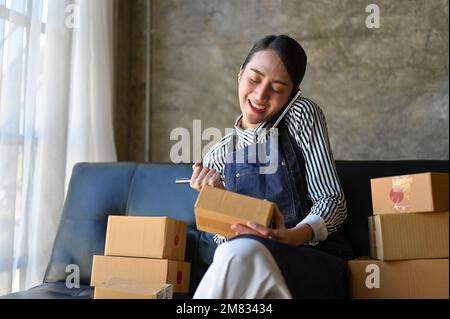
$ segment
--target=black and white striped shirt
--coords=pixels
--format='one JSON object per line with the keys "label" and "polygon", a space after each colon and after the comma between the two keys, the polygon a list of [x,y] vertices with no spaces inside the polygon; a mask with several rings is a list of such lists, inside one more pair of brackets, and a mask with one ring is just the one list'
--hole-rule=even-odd
{"label": "black and white striped shirt", "polygon": [[[308,194],[313,204],[309,213],[301,222],[309,225],[313,231],[313,240],[310,244],[314,245],[323,240],[338,229],[345,219],[347,214],[345,197],[338,178],[328,137],[326,121],[322,111],[319,106],[309,99],[300,96],[294,103],[285,116],[288,131],[298,144],[305,159],[306,177],[308,188]],[[229,143],[233,133],[231,132],[218,141],[204,156],[203,165],[220,173],[223,179],[226,157]],[[236,149],[240,149],[255,142],[259,132],[264,129],[267,123],[262,123],[255,129],[244,130],[240,126],[242,115],[236,121],[234,130],[237,136]],[[214,240],[218,243],[225,242],[224,238],[216,235]]]}

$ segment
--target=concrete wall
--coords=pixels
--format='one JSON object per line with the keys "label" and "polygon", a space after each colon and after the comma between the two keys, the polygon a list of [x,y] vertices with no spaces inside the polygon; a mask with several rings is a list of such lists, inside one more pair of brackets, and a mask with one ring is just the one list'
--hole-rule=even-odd
{"label": "concrete wall", "polygon": [[149,8],[150,2],[146,0],[115,0],[115,6],[115,87],[114,132],[118,159],[122,161],[136,161],[141,162],[149,160],[149,136],[148,132],[150,125],[149,103],[148,74],[150,59],[150,54],[148,54],[150,28],[149,23],[150,12]]}
{"label": "concrete wall", "polygon": [[[266,34],[287,34],[297,39],[308,53],[309,63],[303,85],[304,95],[313,99],[321,106],[327,119],[330,138],[336,159],[449,159],[449,93],[448,0],[399,0],[395,1],[323,0],[151,0],[151,26],[152,32],[150,122],[151,161],[169,161],[169,150],[175,142],[169,140],[170,131],[178,126],[192,129],[193,119],[202,119],[202,128],[217,127],[223,132],[224,128],[232,126],[239,111],[236,79],[239,67],[254,42]],[[367,29],[365,22],[368,15],[365,10],[370,2],[380,6],[380,29]]]}

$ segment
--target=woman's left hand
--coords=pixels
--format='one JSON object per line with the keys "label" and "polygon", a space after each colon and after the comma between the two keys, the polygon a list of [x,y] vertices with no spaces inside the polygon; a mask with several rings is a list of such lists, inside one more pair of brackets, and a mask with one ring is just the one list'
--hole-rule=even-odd
{"label": "woman's left hand", "polygon": [[231,225],[231,230],[235,231],[236,235],[246,234],[250,234],[258,236],[263,237],[274,239],[284,243],[291,243],[288,235],[289,231],[285,227],[284,220],[284,216],[276,206],[273,217],[274,224],[274,228],[269,228],[257,223],[253,221],[248,221],[245,225],[239,224],[235,224]]}

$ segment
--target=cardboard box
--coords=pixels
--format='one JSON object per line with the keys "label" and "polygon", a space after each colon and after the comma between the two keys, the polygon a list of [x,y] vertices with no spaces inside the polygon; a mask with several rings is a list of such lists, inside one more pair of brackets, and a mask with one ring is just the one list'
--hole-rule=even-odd
{"label": "cardboard box", "polygon": [[276,205],[272,202],[254,198],[240,194],[208,186],[202,188],[195,204],[195,213],[197,229],[203,231],[218,234],[228,238],[232,237],[235,235],[230,226],[235,223],[240,223],[245,225],[247,221],[252,220],[267,227],[271,224],[272,218]]}
{"label": "cardboard box", "polygon": [[121,216],[114,216],[110,215],[108,221],[104,255],[113,256],[141,257],[166,259],[184,261],[187,232],[187,223],[166,217]]}
{"label": "cardboard box", "polygon": [[423,258],[449,258],[449,227],[448,212],[438,213],[390,214],[373,216],[369,217],[369,229],[371,252],[371,257],[376,259],[383,260],[422,259]]}
{"label": "cardboard box", "polygon": [[447,173],[423,173],[419,174],[407,175],[400,176],[371,179],[372,202],[373,208],[373,215],[396,213],[440,212],[449,210],[449,179]]}
{"label": "cardboard box", "polygon": [[366,258],[362,258],[349,261],[349,283],[351,298],[365,299],[392,298],[449,298],[449,259],[429,259],[385,262]]}
{"label": "cardboard box", "polygon": [[133,280],[128,280],[120,278],[114,278],[96,286],[94,292],[94,299],[172,299],[173,295],[173,287],[171,284],[167,284],[151,282],[145,282]]}
{"label": "cardboard box", "polygon": [[180,293],[187,293],[189,289],[190,269],[190,263],[161,259],[136,258],[126,257],[98,256],[94,256],[93,261],[91,279],[91,286],[96,286],[114,278],[118,278],[148,282],[166,283],[174,285],[173,292]]}

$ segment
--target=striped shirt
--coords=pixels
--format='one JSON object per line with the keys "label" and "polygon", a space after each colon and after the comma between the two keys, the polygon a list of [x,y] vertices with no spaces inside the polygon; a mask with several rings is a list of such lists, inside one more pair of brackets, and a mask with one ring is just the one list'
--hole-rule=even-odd
{"label": "striped shirt", "polygon": [[[313,231],[313,240],[309,244],[314,245],[323,240],[338,229],[345,219],[347,214],[345,197],[341,186],[338,177],[328,136],[326,121],[323,113],[319,106],[311,100],[300,96],[286,114],[284,120],[287,125],[289,134],[294,138],[301,150],[305,160],[308,195],[312,202],[312,206],[310,212],[301,222],[309,225]],[[203,165],[220,173],[224,181],[224,174],[226,155],[232,150],[228,149],[229,142],[232,137],[233,131],[218,141],[204,156]],[[240,115],[235,123],[234,131],[237,137],[236,150],[256,142],[259,132],[266,128],[267,122],[262,123],[255,129],[245,130],[240,126],[242,115]],[[214,241],[219,244],[226,240],[222,237],[215,234]]]}

